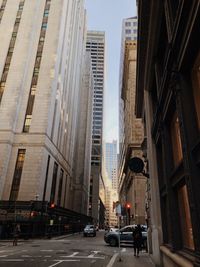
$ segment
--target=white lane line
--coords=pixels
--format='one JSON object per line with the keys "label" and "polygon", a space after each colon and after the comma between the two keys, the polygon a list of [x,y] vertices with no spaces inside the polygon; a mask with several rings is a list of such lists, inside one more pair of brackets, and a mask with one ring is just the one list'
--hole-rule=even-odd
{"label": "white lane line", "polygon": [[63,262],[64,261],[59,261],[54,264],[47,267],[52,267],[57,265]]}
{"label": "white lane line", "polygon": [[88,258],[92,258],[96,256],[94,255],[96,255],[100,252],[102,251],[90,251],[92,252],[88,257]]}
{"label": "white lane line", "polygon": [[59,256],[62,258],[70,258],[83,259],[92,259],[90,258],[95,259],[100,259],[104,260],[105,258],[106,257],[102,257],[98,256],[100,257],[95,257],[81,256],[72,256],[74,257],[68,256]]}
{"label": "white lane line", "polygon": [[[61,260],[52,265],[48,266],[49,267],[53,267],[61,263],[66,262],[70,262],[81,261],[79,260]],[[56,261],[56,260],[55,259],[55,261]]]}
{"label": "white lane line", "polygon": [[115,253],[106,267],[112,267],[119,253]]}
{"label": "white lane line", "polygon": [[124,248],[120,251],[125,252],[126,252],[126,248]]}
{"label": "white lane line", "polygon": [[52,252],[54,250],[39,250],[42,252]]}
{"label": "white lane line", "polygon": [[23,259],[0,259],[1,262],[14,262],[25,261]]}
{"label": "white lane line", "polygon": [[74,252],[73,254],[66,256],[62,256],[65,257],[73,257],[77,255],[78,254],[80,253],[78,252]]}
{"label": "white lane line", "polygon": [[1,255],[0,258],[8,257],[8,255]]}

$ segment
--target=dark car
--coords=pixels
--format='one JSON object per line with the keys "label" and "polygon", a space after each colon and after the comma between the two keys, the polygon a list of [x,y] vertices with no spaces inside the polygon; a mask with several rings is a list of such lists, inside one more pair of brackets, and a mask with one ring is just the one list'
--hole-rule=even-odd
{"label": "dark car", "polygon": [[[119,242],[119,236],[120,238],[120,243],[126,244],[133,245],[133,231],[136,226],[137,225],[131,225],[123,227],[119,230],[114,231],[110,231],[104,234],[104,241],[110,245],[111,246],[118,246]],[[142,245],[141,243],[142,248],[146,249],[147,247],[147,227],[144,225],[142,225]]]}
{"label": "dark car", "polygon": [[84,237],[89,236],[96,236],[96,227],[93,225],[86,225],[83,231],[83,233]]}

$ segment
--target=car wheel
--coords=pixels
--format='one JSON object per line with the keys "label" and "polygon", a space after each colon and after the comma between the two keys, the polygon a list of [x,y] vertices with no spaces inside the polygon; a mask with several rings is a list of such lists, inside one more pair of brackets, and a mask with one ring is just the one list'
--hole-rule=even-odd
{"label": "car wheel", "polygon": [[110,246],[114,247],[118,245],[118,241],[114,238],[111,238],[109,242],[110,244]]}

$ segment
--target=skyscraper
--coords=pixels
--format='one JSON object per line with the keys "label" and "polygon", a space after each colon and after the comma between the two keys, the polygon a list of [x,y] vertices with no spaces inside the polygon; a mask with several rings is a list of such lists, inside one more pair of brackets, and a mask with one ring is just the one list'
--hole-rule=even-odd
{"label": "skyscraper", "polygon": [[90,52],[91,56],[92,63],[92,67],[94,82],[94,90],[93,113],[92,140],[91,166],[90,191],[90,199],[89,214],[92,215],[98,222],[98,215],[99,193],[99,182],[101,169],[102,145],[103,123],[103,108],[104,86],[105,59],[105,33],[98,31],[89,31],[87,34],[87,39],[86,50]]}
{"label": "skyscraper", "polygon": [[119,75],[119,150],[120,154],[119,155],[119,166],[120,168],[122,158],[120,157],[123,155],[124,145],[124,102],[122,98],[121,98],[123,78],[124,64],[125,44],[125,40],[133,41],[137,40],[137,17],[130,17],[132,18],[127,18],[123,20],[122,25],[121,44],[120,62]]}
{"label": "skyscraper", "polygon": [[146,178],[140,174],[139,175],[131,172],[128,166],[129,158],[136,157],[142,157],[142,144],[144,133],[141,119],[137,119],[135,115],[135,100],[136,80],[137,40],[137,17],[123,20],[122,31],[121,60],[120,71],[119,97],[120,101],[120,143],[119,166],[119,195],[120,201],[125,208],[128,202],[131,205],[130,212],[124,219],[123,223],[145,223],[145,202],[146,182]]}
{"label": "skyscraper", "polygon": [[105,159],[106,169],[109,178],[112,183],[112,189],[118,190],[118,184],[117,179],[118,181],[117,172],[117,141],[115,140],[111,143],[105,143]]}
{"label": "skyscraper", "polygon": [[83,0],[76,1],[72,0],[67,1],[35,0],[8,0],[2,2],[3,8],[0,13],[0,34],[1,38],[0,55],[0,199],[15,201],[19,200],[24,201],[35,199],[53,202],[58,206],[73,208],[73,172],[75,141],[77,126],[78,103],[83,60],[83,55],[85,48],[85,16]]}

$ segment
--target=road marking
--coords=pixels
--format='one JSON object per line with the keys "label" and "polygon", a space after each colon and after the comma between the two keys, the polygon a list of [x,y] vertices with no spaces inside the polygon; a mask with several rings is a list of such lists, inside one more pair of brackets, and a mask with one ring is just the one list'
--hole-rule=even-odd
{"label": "road marking", "polygon": [[8,257],[8,255],[1,255],[0,258]]}
{"label": "road marking", "polygon": [[124,248],[120,251],[125,252],[126,252],[126,248]]}
{"label": "road marking", "polygon": [[103,256],[94,256],[97,255],[98,252],[102,252],[100,251],[92,251],[93,253],[87,256],[83,256],[79,255],[81,256],[77,255],[80,253],[78,252],[74,252],[73,254],[69,255],[63,255],[59,257],[66,258],[74,258],[87,259],[91,259],[89,258],[96,259],[100,259],[104,260],[106,258]]}
{"label": "road marking", "polygon": [[42,252],[52,252],[54,250],[39,250]]}
{"label": "road marking", "polygon": [[91,258],[96,257],[94,256],[100,252],[102,251],[90,251],[93,253],[89,255],[88,258]]}
{"label": "road marking", "polygon": [[115,253],[106,267],[112,267],[119,253]]}
{"label": "road marking", "polygon": [[[59,261],[52,265],[48,266],[49,267],[53,267],[61,263],[66,262],[70,262],[81,261],[79,260],[59,260]],[[56,261],[58,260],[53,260]]]}
{"label": "road marking", "polygon": [[1,262],[14,262],[25,261],[23,259],[0,259]]}
{"label": "road marking", "polygon": [[65,257],[73,257],[77,255],[78,254],[80,253],[78,252],[74,252],[73,254],[66,256],[62,256]]}

